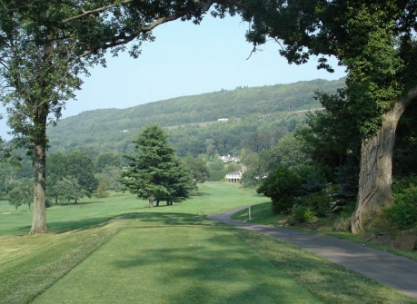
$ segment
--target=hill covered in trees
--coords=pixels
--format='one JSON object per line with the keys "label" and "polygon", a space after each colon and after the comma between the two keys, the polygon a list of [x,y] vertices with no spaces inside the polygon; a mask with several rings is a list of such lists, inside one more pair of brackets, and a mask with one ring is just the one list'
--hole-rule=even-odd
{"label": "hill covered in trees", "polygon": [[[141,128],[151,123],[157,123],[163,127],[188,126],[195,129],[222,118],[228,118],[232,121],[238,121],[242,125],[246,125],[246,129],[237,132],[255,131],[263,122],[267,118],[275,117],[275,120],[282,120],[292,113],[299,111],[317,108],[321,105],[314,98],[315,91],[334,92],[339,88],[344,86],[344,79],[329,81],[319,79],[311,81],[304,81],[291,84],[282,84],[252,88],[240,87],[230,91],[226,90],[198,95],[180,97],[141,105],[125,109],[104,109],[89,111],[61,120],[56,127],[52,127],[48,130],[50,141],[51,151],[67,152],[82,147],[90,154],[96,154],[109,151],[116,153],[124,153],[128,150],[132,140]],[[185,151],[181,154],[196,154],[197,152],[189,152]],[[268,121],[269,126],[276,121]],[[252,126],[248,129],[248,124]]]}

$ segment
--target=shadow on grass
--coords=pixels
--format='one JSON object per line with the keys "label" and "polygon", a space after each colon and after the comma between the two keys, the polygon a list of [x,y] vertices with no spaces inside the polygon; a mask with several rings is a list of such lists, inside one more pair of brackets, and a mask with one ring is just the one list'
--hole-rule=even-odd
{"label": "shadow on grass", "polygon": [[102,205],[103,201],[97,200],[99,201],[80,202],[75,203],[71,202],[65,202],[53,203],[47,208],[57,207],[55,208],[62,207],[66,207],[71,206],[78,207],[82,207],[86,205],[101,203]]}
{"label": "shadow on grass", "polygon": [[[224,226],[224,224],[208,220],[207,220],[205,216],[181,213],[153,213],[149,212],[143,213],[140,212],[136,213],[128,213],[120,215],[105,217],[87,218],[78,220],[64,221],[60,220],[55,222],[51,221],[47,224],[48,231],[52,233],[63,233],[75,230],[82,230],[103,227],[115,220],[131,220],[128,226],[150,226],[173,225],[197,225]],[[30,226],[23,226],[16,229],[20,232],[24,233],[30,231]]]}
{"label": "shadow on grass", "polygon": [[[199,244],[200,239],[181,240],[182,234],[175,234],[175,229],[162,232],[172,238],[177,239],[179,243],[170,243],[163,246],[152,246],[152,241],[145,241],[139,252],[133,252],[113,262],[116,267],[137,274],[143,272],[153,280],[176,286],[175,292],[166,291],[167,303],[277,303],[277,299],[282,303],[314,303],[318,300],[323,303],[416,303],[415,299],[410,298],[396,291],[387,291],[387,287],[342,266],[334,264],[298,247],[250,232],[238,231],[239,238],[250,246],[246,247],[229,235],[213,232],[212,238],[202,235],[203,240]],[[303,285],[315,298],[311,297],[299,286]],[[284,276],[283,270],[291,277]],[[160,238],[156,230],[154,236]]]}
{"label": "shadow on grass", "polygon": [[149,212],[145,213],[136,213],[136,217],[134,222],[130,225],[137,226],[146,226],[177,225],[189,225],[220,226],[224,226],[224,224],[217,222],[209,220],[203,215],[183,213],[170,213],[166,212],[162,213],[156,213]]}
{"label": "shadow on grass", "polygon": [[[117,260],[113,262],[116,267],[123,269],[127,272],[139,274],[144,271],[143,275],[150,276],[152,281],[157,281],[163,283],[165,287],[161,289],[160,293],[166,303],[277,303],[278,298],[280,303],[295,303],[297,296],[302,298],[302,303],[306,303],[306,298],[313,301],[307,303],[316,303],[315,299],[277,268],[271,267],[270,263],[261,258],[229,233],[217,233],[213,231],[209,237],[206,233],[201,236],[204,240],[200,246],[198,240],[185,240],[180,239],[184,234],[167,231],[169,238],[177,239],[178,243],[150,249],[146,246],[138,252],[132,253],[125,258]],[[159,269],[164,271],[152,271]]]}
{"label": "shadow on grass", "polygon": [[193,195],[192,196],[200,197],[198,196],[211,196],[211,194],[207,192],[199,191],[198,191]]}

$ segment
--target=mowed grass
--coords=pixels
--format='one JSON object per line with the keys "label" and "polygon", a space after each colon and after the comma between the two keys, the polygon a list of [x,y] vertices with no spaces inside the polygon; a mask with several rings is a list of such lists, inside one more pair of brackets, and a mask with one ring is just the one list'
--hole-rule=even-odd
{"label": "mowed grass", "polygon": [[[88,228],[102,223],[122,214],[128,214],[137,212],[144,213],[160,213],[198,215],[206,215],[229,210],[242,206],[267,202],[268,199],[255,193],[254,190],[242,188],[237,185],[233,185],[221,183],[207,183],[200,184],[197,194],[190,199],[180,203],[176,203],[172,206],[166,206],[165,202],[161,202],[160,207],[148,208],[148,201],[137,199],[134,195],[127,193],[113,193],[109,198],[84,198],[77,205],[71,204],[54,205],[47,209],[48,232],[59,232],[70,231],[76,229]],[[16,212],[13,206],[9,205],[7,201],[0,201],[0,235],[19,234],[27,234],[30,230],[32,218],[32,213],[27,211],[27,206],[21,206]],[[160,224],[166,224],[166,221]],[[152,224],[151,219],[149,224]]]}
{"label": "mowed grass", "polygon": [[269,237],[223,225],[206,219],[206,215],[249,205],[257,206],[268,200],[247,189],[220,183],[210,183],[200,186],[199,195],[183,203],[147,209],[147,202],[135,199],[132,195],[116,193],[109,198],[84,200],[78,205],[59,205],[48,209],[48,235],[28,236],[31,214],[25,210],[16,211],[5,202],[0,202],[0,303],[219,303],[408,303],[417,303],[417,300],[318,257],[304,250]]}
{"label": "mowed grass", "polygon": [[279,268],[273,266],[270,262],[244,243],[231,231],[226,229],[197,227],[161,227],[159,228],[128,228],[123,230],[66,276],[37,298],[33,303],[176,303],[226,303],[230,304],[257,303],[284,303],[306,303],[322,303]]}

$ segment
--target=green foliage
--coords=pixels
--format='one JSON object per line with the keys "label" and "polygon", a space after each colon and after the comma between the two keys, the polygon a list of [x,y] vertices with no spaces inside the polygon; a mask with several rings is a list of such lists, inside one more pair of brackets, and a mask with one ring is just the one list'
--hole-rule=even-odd
{"label": "green foliage", "polygon": [[107,170],[108,167],[114,167],[118,168],[122,167],[122,164],[120,156],[112,153],[110,152],[106,152],[108,153],[101,153],[96,159],[94,163],[95,171],[98,173],[100,173]]}
{"label": "green foliage", "polygon": [[98,187],[94,192],[95,196],[98,197],[105,197],[109,196],[108,187],[106,183],[100,182]]}
{"label": "green foliage", "polygon": [[55,193],[57,193],[58,198],[61,198],[65,200],[69,203],[70,203],[72,199],[76,205],[82,197],[88,195],[92,196],[79,184],[77,179],[74,177],[64,177],[63,179],[58,181],[52,188]]}
{"label": "green foliage", "polygon": [[226,165],[226,173],[235,172],[241,169],[241,166],[233,162],[231,162]]}
{"label": "green foliage", "polygon": [[289,220],[291,222],[301,223],[305,223],[313,219],[316,215],[310,208],[310,207],[302,205],[294,205],[291,210],[291,214]]}
{"label": "green foliage", "polygon": [[350,209],[349,205],[357,203],[356,201],[359,183],[359,165],[356,158],[348,158],[345,164],[341,166],[335,168],[334,177],[334,183],[336,187],[333,188],[331,192],[332,200],[331,206],[332,212],[337,213],[347,208]]}
{"label": "green foliage", "polygon": [[149,206],[152,207],[154,197],[157,201],[165,199],[169,202],[184,200],[189,197],[190,190],[194,188],[194,184],[191,177],[180,161],[176,158],[174,149],[167,144],[168,134],[158,125],[150,125],[142,130],[134,142],[136,145],[136,155],[123,155],[128,163],[128,168],[122,171],[122,177],[121,182],[126,190],[129,190],[132,194],[136,194],[138,198],[144,198],[149,199]]}
{"label": "green foliage", "polygon": [[118,191],[120,190],[121,186],[120,180],[120,176],[122,171],[122,169],[117,167],[106,167],[105,171],[101,173],[97,173],[93,176],[100,182],[98,183],[103,183],[107,185],[109,190]]}
{"label": "green foliage", "polygon": [[19,184],[15,187],[8,193],[6,197],[9,202],[9,204],[15,206],[16,211],[17,210],[19,206],[24,205],[24,204],[28,205],[28,209],[30,210],[33,202],[33,192],[34,190],[33,183],[34,182],[29,179],[24,179],[19,182]]}
{"label": "green foliage", "polygon": [[91,196],[94,191],[98,186],[98,182],[94,175],[94,162],[86,153],[77,151],[68,155],[68,175],[76,179],[78,184],[83,188],[83,190],[87,196]]}
{"label": "green foliage", "polygon": [[293,205],[294,203],[294,198],[299,190],[302,183],[302,178],[299,173],[297,169],[291,169],[281,166],[279,166],[273,173],[269,174],[267,178],[263,180],[261,184],[257,189],[257,193],[261,193],[266,196],[271,198],[273,205],[273,210],[275,214],[282,213],[280,212],[288,213]]}
{"label": "green foliage", "polygon": [[302,202],[302,206],[306,207],[313,212],[319,217],[324,217],[329,214],[328,213],[330,208],[330,198],[328,194],[325,190],[320,192],[314,193],[309,196]]}
{"label": "green foliage", "polygon": [[213,181],[220,181],[224,180],[226,173],[227,173],[226,170],[209,170],[210,176],[210,180]]}
{"label": "green foliage", "polygon": [[[238,155],[244,147],[245,153],[258,152],[276,145],[279,139],[293,129],[297,123],[304,120],[304,114],[292,112],[320,107],[314,96],[314,91],[318,89],[332,94],[336,89],[344,86],[344,79],[334,81],[316,80],[291,84],[286,84],[204,94],[196,96],[183,97],[141,105],[127,109],[106,109],[86,112],[61,120],[56,127],[48,129],[50,140],[51,152],[60,151],[71,152],[74,147],[88,147],[94,150],[96,155],[113,151],[122,154],[128,154],[134,152],[134,147],[131,143],[140,128],[150,123],[157,121],[170,130],[169,144],[176,148],[178,156],[183,157],[190,155],[196,157],[201,154],[206,154],[209,142],[220,155]],[[225,117],[230,118],[228,123],[219,123],[216,119]],[[292,105],[289,113],[288,104]],[[231,117],[240,117],[235,119]]]}
{"label": "green foliage", "polygon": [[334,168],[345,164],[348,158],[352,158],[359,159],[360,143],[360,135],[355,125],[355,117],[349,110],[349,103],[346,96],[346,89],[339,89],[337,93],[332,95],[318,92],[316,96],[325,110],[307,114],[306,125],[296,129],[295,133],[297,138],[300,142],[304,151],[308,154],[313,161]]}
{"label": "green foliage", "polygon": [[[415,203],[410,203],[408,198],[401,197],[397,197],[398,202],[394,205],[387,208],[386,210],[388,218],[392,221],[401,229],[414,228],[417,224],[417,207]],[[417,197],[415,194],[413,199],[416,199]]]}
{"label": "green foliage", "polygon": [[294,135],[288,134],[280,139],[277,145],[273,148],[271,152],[276,158],[280,165],[287,167],[291,167],[306,163],[310,160],[307,154],[303,151],[301,143]]}
{"label": "green foliage", "polygon": [[184,165],[189,171],[194,181],[198,183],[203,183],[209,179],[210,178],[210,174],[209,169],[205,160],[200,157],[199,157],[188,156],[181,159]]}
{"label": "green foliage", "polygon": [[386,210],[387,215],[390,220],[397,225],[400,229],[404,229],[416,227],[417,223],[417,185],[417,177],[413,175],[411,176],[400,180],[395,182],[393,189],[394,191],[393,196],[395,204],[387,207]]}
{"label": "green foliage", "polygon": [[209,162],[209,167],[212,171],[213,170],[219,171],[224,169],[225,167],[225,163],[223,161],[219,159],[215,159],[214,161]]}
{"label": "green foliage", "polygon": [[48,178],[47,179],[47,196],[54,199],[55,203],[58,203],[58,198],[63,198],[67,200],[75,199],[77,200],[84,196],[91,196],[98,186],[100,184],[94,175],[94,161],[84,152],[75,151],[70,154],[52,153],[48,156],[46,161]]}

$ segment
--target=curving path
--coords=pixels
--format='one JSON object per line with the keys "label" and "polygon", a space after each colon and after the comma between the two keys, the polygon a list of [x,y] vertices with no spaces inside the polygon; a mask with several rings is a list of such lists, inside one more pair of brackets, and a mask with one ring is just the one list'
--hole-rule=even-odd
{"label": "curving path", "polygon": [[252,223],[237,221],[230,218],[230,215],[248,207],[248,206],[243,207],[219,214],[209,215],[208,218],[212,220],[221,222],[236,226],[252,231],[265,234],[288,242],[297,245],[331,261],[337,263],[357,272],[361,273],[382,283],[389,285],[410,295],[417,298],[417,262],[412,260],[368,247],[367,246],[328,236],[312,233],[298,231],[286,228],[275,227]]}

